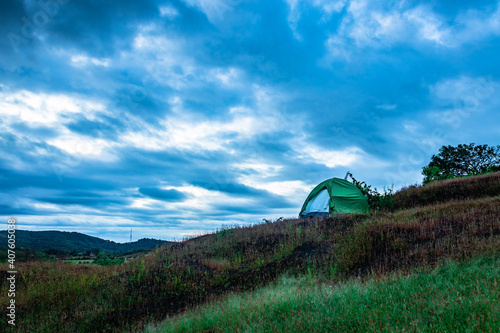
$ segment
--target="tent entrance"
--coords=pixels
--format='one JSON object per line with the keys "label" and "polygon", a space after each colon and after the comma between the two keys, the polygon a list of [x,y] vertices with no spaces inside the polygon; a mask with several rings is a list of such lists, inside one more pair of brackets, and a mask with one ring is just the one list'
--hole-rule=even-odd
{"label": "tent entrance", "polygon": [[307,215],[308,216],[328,215],[329,213],[330,196],[326,188],[316,195],[313,199],[308,202],[306,207]]}

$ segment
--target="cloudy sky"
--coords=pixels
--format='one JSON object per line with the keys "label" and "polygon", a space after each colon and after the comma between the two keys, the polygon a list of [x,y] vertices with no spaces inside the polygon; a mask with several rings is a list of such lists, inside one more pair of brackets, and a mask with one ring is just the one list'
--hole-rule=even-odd
{"label": "cloudy sky", "polygon": [[421,169],[442,145],[476,142],[493,145],[500,144],[500,5],[498,1],[320,0],[255,1],[233,0],[97,1],[63,0],[19,1],[7,0],[0,3],[0,212],[6,226],[8,216],[17,216],[20,229],[77,231],[117,241],[127,241],[132,227],[135,238],[180,239],[228,225],[254,223],[271,218],[297,216],[305,197],[316,184],[330,177],[344,177],[347,171],[377,188],[405,186],[422,182]]}

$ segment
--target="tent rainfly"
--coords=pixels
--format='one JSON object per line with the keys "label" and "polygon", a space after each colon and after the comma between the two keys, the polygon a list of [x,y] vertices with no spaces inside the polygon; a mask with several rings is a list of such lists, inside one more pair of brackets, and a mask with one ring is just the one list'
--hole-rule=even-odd
{"label": "tent rainfly", "polygon": [[369,212],[369,208],[367,200],[360,190],[353,184],[344,179],[332,178],[322,182],[315,187],[308,196],[304,203],[300,212],[299,217],[323,216],[347,213],[364,213]]}

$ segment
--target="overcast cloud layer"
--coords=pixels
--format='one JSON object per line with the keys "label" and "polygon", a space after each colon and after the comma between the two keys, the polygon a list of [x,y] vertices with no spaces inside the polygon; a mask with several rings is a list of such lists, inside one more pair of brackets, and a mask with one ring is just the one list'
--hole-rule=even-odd
{"label": "overcast cloud layer", "polygon": [[6,225],[8,216],[16,216],[22,229],[76,231],[118,241],[126,241],[131,227],[135,238],[179,239],[227,225],[252,223],[271,218],[297,216],[305,197],[316,184],[330,177],[344,177],[347,171],[381,190],[384,186],[397,188],[421,182],[421,169],[442,145],[465,143],[500,144],[500,65],[500,4],[496,1],[365,1],[361,0],[267,1],[221,0],[124,1],[8,0],[0,2],[0,213]]}

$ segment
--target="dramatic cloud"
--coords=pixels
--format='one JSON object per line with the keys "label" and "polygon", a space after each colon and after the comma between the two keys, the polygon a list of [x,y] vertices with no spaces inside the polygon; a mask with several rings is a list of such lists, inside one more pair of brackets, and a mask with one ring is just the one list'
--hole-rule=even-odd
{"label": "dramatic cloud", "polygon": [[35,230],[53,229],[83,232],[118,241],[126,241],[132,227],[135,236],[177,239],[206,232],[227,225],[257,223],[264,219],[296,216],[307,194],[318,183],[330,177],[344,177],[348,171],[375,187],[400,187],[421,182],[421,169],[443,144],[476,143],[499,144],[500,79],[497,61],[500,48],[500,7],[498,1],[413,1],[319,0],[247,1],[243,0],[81,1],[53,0],[32,1],[6,0],[0,6],[0,184],[1,214],[6,222],[8,216],[17,216],[20,228]]}
{"label": "dramatic cloud", "polygon": [[168,190],[165,190],[153,187],[147,187],[145,188],[140,188],[139,191],[142,194],[146,196],[160,200],[171,201],[181,201],[187,197],[186,195],[181,192],[172,189]]}

